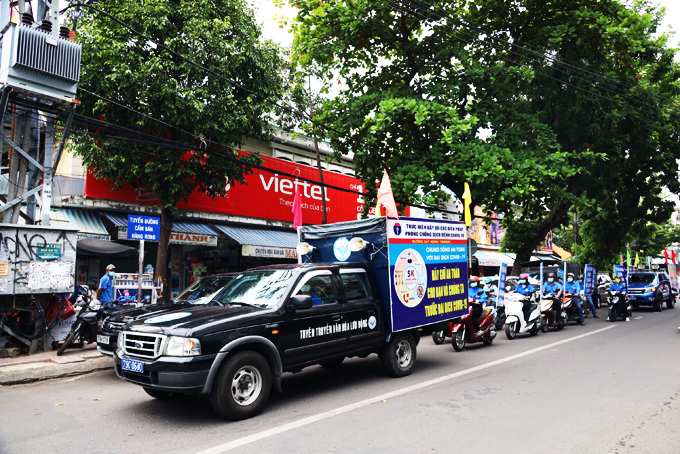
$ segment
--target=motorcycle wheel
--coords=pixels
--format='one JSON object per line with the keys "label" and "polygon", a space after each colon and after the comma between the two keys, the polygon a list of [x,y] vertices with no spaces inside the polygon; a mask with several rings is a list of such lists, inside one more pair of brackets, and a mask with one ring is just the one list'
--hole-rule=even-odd
{"label": "motorcycle wheel", "polygon": [[615,310],[611,309],[609,311],[609,320],[610,322],[614,322],[616,319],[616,314]]}
{"label": "motorcycle wheel", "polygon": [[442,331],[435,331],[432,333],[432,337],[433,341],[436,345],[440,345],[444,343],[445,341],[445,333],[442,329]]}
{"label": "motorcycle wheel", "polygon": [[452,341],[452,345],[455,351],[459,352],[463,350],[465,346],[466,342],[465,334],[465,330],[461,330],[453,334]]}
{"label": "motorcycle wheel", "polygon": [[547,333],[548,331],[548,321],[546,317],[542,317],[541,326],[541,328],[540,328],[543,333]]}
{"label": "motorcycle wheel", "polygon": [[66,337],[63,343],[59,348],[57,352],[57,356],[61,356],[66,349],[73,341],[77,336],[77,332],[75,331],[70,331]]}
{"label": "motorcycle wheel", "polygon": [[539,326],[534,326],[529,332],[531,336],[536,336],[538,334],[539,330]]}
{"label": "motorcycle wheel", "polygon": [[513,322],[511,323],[507,323],[505,329],[506,337],[510,340],[514,340],[516,336],[517,332],[516,330],[516,326],[518,322]]}

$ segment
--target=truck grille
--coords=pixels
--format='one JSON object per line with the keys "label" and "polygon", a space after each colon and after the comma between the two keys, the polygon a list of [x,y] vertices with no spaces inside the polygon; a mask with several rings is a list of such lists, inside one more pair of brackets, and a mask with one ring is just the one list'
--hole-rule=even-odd
{"label": "truck grille", "polygon": [[628,292],[628,294],[633,294],[635,295],[640,294],[644,294],[646,291],[643,289],[629,289]]}
{"label": "truck grille", "polygon": [[149,358],[155,358],[161,355],[165,344],[166,336],[160,335],[133,333],[135,332],[124,332],[120,334],[123,336],[123,351],[128,355]]}

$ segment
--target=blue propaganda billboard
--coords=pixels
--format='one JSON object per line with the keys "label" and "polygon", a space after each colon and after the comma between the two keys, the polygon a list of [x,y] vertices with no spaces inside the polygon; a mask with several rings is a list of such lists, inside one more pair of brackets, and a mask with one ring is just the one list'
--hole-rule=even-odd
{"label": "blue propaganda billboard", "polygon": [[584,274],[584,295],[592,295],[596,284],[596,270],[594,266],[590,264],[586,264]]}
{"label": "blue propaganda billboard", "polygon": [[465,224],[453,221],[403,218],[397,220],[388,218],[387,232],[390,273],[391,313],[392,331],[399,331],[448,320],[464,315],[468,312],[467,288],[468,277],[467,258],[467,234]]}

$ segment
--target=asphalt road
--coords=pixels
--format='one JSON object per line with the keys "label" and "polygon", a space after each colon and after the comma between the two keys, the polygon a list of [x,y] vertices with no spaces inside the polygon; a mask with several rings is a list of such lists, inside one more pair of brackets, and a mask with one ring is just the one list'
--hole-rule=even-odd
{"label": "asphalt road", "polygon": [[680,340],[678,308],[657,313],[644,307],[633,314],[638,318],[628,323],[589,319],[585,327],[571,325],[564,330],[508,341],[502,332],[489,348],[477,343],[456,354],[449,343],[437,347],[429,337],[421,340],[414,374],[397,380],[383,375],[377,356],[346,361],[339,370],[312,367],[297,374],[286,374],[283,382],[284,394],[272,393],[266,412],[253,419],[234,423],[218,420],[206,398],[188,396],[170,401],[157,401],[147,396],[141,388],[121,381],[111,372],[0,389],[0,453],[222,453],[412,453],[484,451],[511,453],[680,453]]}

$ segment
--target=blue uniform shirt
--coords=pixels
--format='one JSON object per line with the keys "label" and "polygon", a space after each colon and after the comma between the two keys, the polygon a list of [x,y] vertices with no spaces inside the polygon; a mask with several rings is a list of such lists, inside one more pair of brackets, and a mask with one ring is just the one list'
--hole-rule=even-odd
{"label": "blue uniform shirt", "polygon": [[625,293],[626,293],[626,287],[624,282],[623,281],[619,284],[618,284],[615,282],[612,283],[610,287],[610,291],[612,292],[617,291],[621,291]]}
{"label": "blue uniform shirt", "polygon": [[567,281],[565,284],[565,291],[568,292],[575,294],[580,294],[581,290],[579,283],[575,281],[571,283]]}
{"label": "blue uniform shirt", "polygon": [[[469,286],[468,298],[477,300],[480,303],[486,303],[487,299],[487,295],[483,292],[483,289],[478,286],[474,288],[470,287]],[[478,292],[482,291],[482,295],[478,296]]]}
{"label": "blue uniform shirt", "polygon": [[533,293],[534,291],[533,287],[531,284],[527,284],[526,287],[521,284],[515,288],[514,292],[525,296]]}
{"label": "blue uniform shirt", "polygon": [[543,287],[543,291],[544,293],[548,293],[552,295],[557,295],[562,289],[562,285],[556,282],[551,283],[547,282],[546,282]]}
{"label": "blue uniform shirt", "polygon": [[113,299],[113,289],[112,280],[108,274],[105,274],[101,279],[99,284],[99,288],[103,289],[101,293],[100,302],[103,303],[110,303]]}

